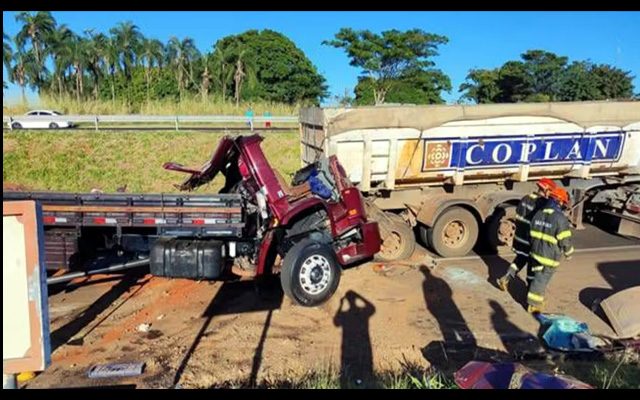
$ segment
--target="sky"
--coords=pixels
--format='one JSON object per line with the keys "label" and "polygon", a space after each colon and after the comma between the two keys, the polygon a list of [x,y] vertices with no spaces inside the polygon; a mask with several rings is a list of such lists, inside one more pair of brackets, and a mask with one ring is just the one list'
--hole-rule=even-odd
{"label": "sky", "polygon": [[[106,32],[118,22],[129,20],[136,24],[145,36],[159,39],[165,42],[172,36],[193,38],[201,52],[210,51],[217,40],[227,35],[240,33],[250,29],[271,29],[282,33],[291,39],[309,58],[326,79],[332,95],[344,93],[345,89],[352,93],[360,72],[358,68],[349,66],[349,60],[344,51],[320,44],[324,40],[331,39],[340,28],[367,29],[377,33],[391,29],[406,30],[416,28],[448,37],[449,43],[440,47],[440,55],[434,58],[437,67],[444,71],[451,78],[453,90],[442,95],[448,103],[455,102],[462,95],[457,90],[471,68],[495,68],[510,60],[519,59],[520,54],[530,49],[543,49],[569,58],[569,62],[576,60],[589,60],[596,63],[607,63],[633,73],[635,92],[640,91],[640,12],[497,12],[493,11],[461,12],[347,12],[282,12],[203,12],[154,11],[150,12],[114,11],[52,12],[58,23],[65,23],[78,34],[88,29]],[[14,12],[3,12],[3,29],[8,35],[14,36],[19,29]],[[12,84],[4,94],[9,101],[20,97],[20,88]],[[37,97],[33,94],[29,94],[30,102]],[[4,81],[8,80],[3,68]]]}

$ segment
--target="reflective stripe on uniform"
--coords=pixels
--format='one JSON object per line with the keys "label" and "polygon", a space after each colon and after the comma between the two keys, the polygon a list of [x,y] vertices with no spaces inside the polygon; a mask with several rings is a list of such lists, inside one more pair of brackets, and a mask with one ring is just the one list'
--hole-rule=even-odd
{"label": "reflective stripe on uniform", "polygon": [[516,249],[512,249],[515,254],[522,255],[522,256],[529,257],[529,253],[523,252]]}
{"label": "reflective stripe on uniform", "polygon": [[515,219],[518,221],[528,224],[530,224],[530,221],[527,219],[519,215],[516,215]]}
{"label": "reflective stripe on uniform", "polygon": [[534,253],[531,253],[531,256],[537,261],[544,266],[555,267],[556,267],[561,264],[560,263],[559,261],[556,261],[549,258],[544,257]]}
{"label": "reflective stripe on uniform", "polygon": [[529,210],[532,211],[530,210],[534,210],[535,206],[534,205],[524,204],[524,207]]}
{"label": "reflective stripe on uniform", "polygon": [[571,247],[565,254],[565,256],[570,256],[572,253],[573,255],[574,249],[575,251],[574,247]]}
{"label": "reflective stripe on uniform", "polygon": [[530,269],[534,272],[542,271],[544,267],[542,266],[535,266],[537,267],[533,267]]}
{"label": "reflective stripe on uniform", "polygon": [[514,236],[514,240],[520,243],[528,245],[531,243],[528,240],[521,238],[517,236]]}
{"label": "reflective stripe on uniform", "polygon": [[526,279],[528,280],[532,280],[536,277],[532,276],[527,276]]}
{"label": "reflective stripe on uniform", "polygon": [[564,239],[572,236],[572,234],[570,230],[566,230],[557,234],[556,238],[559,240],[563,240]]}
{"label": "reflective stripe on uniform", "polygon": [[536,302],[543,302],[544,298],[544,297],[535,293],[531,292],[529,292],[527,296],[527,298],[532,300]]}
{"label": "reflective stripe on uniform", "polygon": [[516,270],[514,271],[518,271],[519,270],[517,265],[513,263],[511,265],[510,263],[510,268]]}
{"label": "reflective stripe on uniform", "polygon": [[535,199],[539,198],[538,197],[538,195],[533,193],[529,194],[529,197]]}
{"label": "reflective stripe on uniform", "polygon": [[544,209],[543,212],[547,214],[551,214],[555,211],[552,209]]}
{"label": "reflective stripe on uniform", "polygon": [[558,240],[552,236],[544,233],[540,231],[530,230],[530,236],[533,238],[540,239],[549,242],[553,244],[557,244]]}

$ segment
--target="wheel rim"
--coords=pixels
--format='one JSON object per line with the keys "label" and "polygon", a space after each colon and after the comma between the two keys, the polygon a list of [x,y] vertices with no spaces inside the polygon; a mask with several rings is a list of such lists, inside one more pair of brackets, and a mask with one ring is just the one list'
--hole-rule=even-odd
{"label": "wheel rim", "polygon": [[384,239],[381,245],[381,250],[380,250],[383,254],[390,255],[395,255],[400,251],[402,242],[401,236],[396,232],[392,230]]}
{"label": "wheel rim", "polygon": [[444,243],[449,247],[460,247],[464,243],[467,238],[469,234],[469,230],[463,222],[459,220],[453,220],[446,225],[442,232],[442,238]]}
{"label": "wheel rim", "polygon": [[299,282],[303,290],[307,293],[312,295],[316,295],[324,291],[329,285],[331,277],[331,265],[327,258],[321,255],[312,255],[305,260],[302,264],[299,275]]}

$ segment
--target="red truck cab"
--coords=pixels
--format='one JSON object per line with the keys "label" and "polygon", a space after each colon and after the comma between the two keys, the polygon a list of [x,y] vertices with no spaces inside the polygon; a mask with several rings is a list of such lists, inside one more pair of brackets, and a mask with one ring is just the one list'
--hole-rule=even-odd
{"label": "red truck cab", "polygon": [[[246,238],[255,240],[257,250],[239,265],[255,266],[254,275],[273,273],[276,256],[281,258],[280,278],[285,293],[298,304],[312,306],[322,303],[332,295],[338,286],[342,267],[373,257],[380,249],[381,240],[377,222],[368,221],[362,196],[357,188],[349,181],[343,168],[335,156],[298,171],[291,185],[270,165],[261,148],[262,137],[258,135],[222,138],[211,159],[200,169],[187,168],[175,163],[165,163],[165,169],[189,173],[189,177],[178,187],[182,190],[190,191],[214,179],[219,172],[225,176],[225,184],[219,193],[239,193],[245,202]],[[324,197],[314,192],[309,176],[322,175],[321,185],[326,193]]]}

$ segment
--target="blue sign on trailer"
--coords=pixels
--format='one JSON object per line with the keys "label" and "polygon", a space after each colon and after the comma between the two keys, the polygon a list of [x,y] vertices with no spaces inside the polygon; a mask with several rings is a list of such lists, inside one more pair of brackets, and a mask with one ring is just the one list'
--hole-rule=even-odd
{"label": "blue sign on trailer", "polygon": [[571,134],[550,134],[507,136],[487,136],[471,138],[430,138],[423,141],[424,148],[423,155],[422,171],[499,168],[529,164],[557,165],[562,164],[588,164],[602,162],[614,162],[619,159],[623,149],[626,132],[622,131],[615,132],[601,132],[590,134],[579,133]]}

